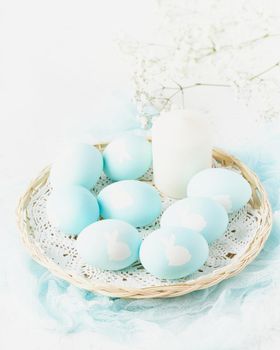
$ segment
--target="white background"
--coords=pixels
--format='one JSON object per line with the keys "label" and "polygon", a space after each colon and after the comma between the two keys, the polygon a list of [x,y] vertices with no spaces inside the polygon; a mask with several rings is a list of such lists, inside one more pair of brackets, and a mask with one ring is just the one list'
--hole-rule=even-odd
{"label": "white background", "polygon": [[[76,1],[0,0],[0,206],[0,239],[0,350],[8,350],[17,348],[34,350],[47,349],[111,349],[110,341],[97,334],[76,334],[65,336],[48,330],[48,325],[33,305],[37,303],[35,293],[37,280],[29,274],[26,266],[28,259],[19,242],[15,219],[15,209],[19,197],[24,191],[29,181],[47,164],[53,159],[57,148],[63,142],[84,134],[89,130],[98,130],[103,124],[109,129],[120,128],[134,122],[121,115],[113,115],[114,106],[109,103],[117,90],[128,91],[130,68],[116,49],[114,38],[127,33],[133,34],[139,38],[148,38],[153,22],[154,1],[144,0],[139,1],[127,0],[110,1],[106,0]],[[208,98],[213,107],[219,104],[221,108],[219,113],[235,113],[233,107],[229,107],[229,99],[220,98]]]}

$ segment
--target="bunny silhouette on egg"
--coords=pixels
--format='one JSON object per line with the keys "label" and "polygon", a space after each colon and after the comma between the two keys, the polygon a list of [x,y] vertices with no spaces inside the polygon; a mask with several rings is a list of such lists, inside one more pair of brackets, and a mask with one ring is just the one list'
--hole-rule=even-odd
{"label": "bunny silhouette on egg", "polygon": [[165,249],[167,260],[168,258],[168,265],[171,266],[180,266],[185,264],[191,260],[191,255],[189,251],[185,248],[179,245],[175,245],[175,235],[171,235],[170,237],[166,238],[167,237],[162,237],[161,241]]}
{"label": "bunny silhouette on egg", "polygon": [[199,214],[195,213],[187,213],[189,214],[182,213],[181,220],[180,219],[181,226],[189,228],[194,230],[200,232],[207,226],[207,223],[203,216]]}
{"label": "bunny silhouette on egg", "polygon": [[212,199],[217,201],[219,203],[225,208],[227,212],[231,212],[232,210],[232,202],[231,197],[227,194],[223,194],[225,195],[215,195],[211,197]]}
{"label": "bunny silhouette on egg", "polygon": [[132,205],[133,205],[134,201],[133,197],[127,192],[120,188],[116,187],[112,187],[111,191],[110,192],[110,199],[114,202],[118,203],[118,208],[126,208]]}
{"label": "bunny silhouette on egg", "polygon": [[170,279],[178,279],[191,274],[200,268],[206,262],[209,252],[209,248],[207,242],[204,237],[191,229],[180,227],[164,227],[150,233],[143,241],[141,246],[139,255],[141,263],[146,270],[153,275],[159,278]]}
{"label": "bunny silhouette on egg", "polygon": [[121,261],[127,259],[131,254],[129,246],[125,243],[118,241],[118,238],[119,234],[118,230],[115,230],[110,233],[105,234],[105,235],[107,242],[107,252],[110,260],[117,261]]}
{"label": "bunny silhouette on egg", "polygon": [[138,260],[141,241],[142,243],[141,237],[136,228],[123,221],[110,219],[100,220],[91,225],[87,226],[79,235],[77,239],[77,250],[82,259],[87,263],[96,268],[111,271],[117,271],[126,268]]}
{"label": "bunny silhouette on egg", "polygon": [[116,148],[116,154],[118,158],[119,162],[121,162],[121,163],[126,161],[130,161],[132,157],[131,156],[128,151],[127,146],[124,140],[118,140],[120,141],[116,142],[117,147]]}

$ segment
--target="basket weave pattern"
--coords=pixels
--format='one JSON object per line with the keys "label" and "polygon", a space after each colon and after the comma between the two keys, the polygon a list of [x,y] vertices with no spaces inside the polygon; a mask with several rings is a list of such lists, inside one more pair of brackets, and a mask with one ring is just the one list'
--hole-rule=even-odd
{"label": "basket weave pattern", "polygon": [[[32,183],[20,200],[17,211],[17,217],[23,243],[34,260],[47,268],[55,275],[81,288],[111,296],[129,298],[140,298],[173,297],[189,293],[193,291],[209,287],[237,274],[255,258],[262,248],[270,232],[272,224],[272,214],[267,195],[257,176],[240,161],[220,150],[214,150],[213,155],[215,166],[223,166],[241,172],[250,184],[252,188],[252,197],[249,204],[242,210],[230,216],[230,222],[225,236],[211,244],[209,258],[203,267],[195,273],[182,279],[173,281],[157,279],[144,270],[139,262],[122,271],[102,271],[89,266],[81,260],[75,248],[76,236],[69,237],[64,235],[53,227],[46,217],[46,201],[52,189],[48,181],[50,167],[44,169],[41,173]],[[159,227],[159,218],[156,222],[139,230],[143,237]],[[97,193],[110,182],[104,175],[99,181],[93,192]],[[163,208],[166,208],[175,201],[162,196]],[[151,182],[152,176],[151,170],[140,180]],[[99,145],[101,150],[104,145]]]}

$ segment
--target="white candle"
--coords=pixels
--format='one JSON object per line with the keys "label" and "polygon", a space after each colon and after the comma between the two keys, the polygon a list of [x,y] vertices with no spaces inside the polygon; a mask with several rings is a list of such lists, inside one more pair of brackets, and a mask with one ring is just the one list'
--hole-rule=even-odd
{"label": "white candle", "polygon": [[154,123],[152,130],[153,168],[155,185],[161,192],[170,197],[178,199],[186,197],[186,190],[188,182],[192,176],[203,169],[211,167],[212,161],[212,139],[207,122],[202,120],[198,112],[183,110],[162,113]]}

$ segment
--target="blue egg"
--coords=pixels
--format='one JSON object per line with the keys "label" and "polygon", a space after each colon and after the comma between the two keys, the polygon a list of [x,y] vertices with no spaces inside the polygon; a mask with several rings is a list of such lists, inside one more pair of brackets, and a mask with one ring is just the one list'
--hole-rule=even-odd
{"label": "blue egg", "polygon": [[250,185],[244,178],[243,176],[236,172],[222,168],[210,168],[202,171],[196,174],[190,181],[187,188],[187,197],[207,197],[215,200],[225,207],[225,208],[229,214],[240,209],[250,200],[252,193]]}
{"label": "blue egg", "polygon": [[51,223],[58,228],[65,234],[78,234],[88,225],[98,220],[99,216],[99,209],[97,201],[94,195],[88,190],[80,186],[66,186],[57,189],[52,192],[47,202],[47,214]]}
{"label": "blue egg", "polygon": [[118,220],[103,220],[92,224],[85,228],[80,234],[77,239],[77,249],[80,255],[84,260],[84,261],[93,266],[105,270],[119,270],[127,267],[138,260],[141,241],[140,235],[136,229],[128,223]]}
{"label": "blue egg", "polygon": [[80,143],[78,144],[74,144],[63,150],[58,156],[51,169],[50,176],[50,180],[53,187],[59,187],[67,185],[77,185],[82,186],[88,189],[92,189],[96,183],[102,172],[103,168],[103,161],[102,154],[93,146],[86,144]]}
{"label": "blue egg", "polygon": [[202,235],[189,229],[176,227],[168,228],[162,228],[155,231],[145,238],[141,245],[139,254],[141,263],[146,270],[157,277],[167,279],[176,279],[184,277],[196,271],[204,264],[208,257],[209,249],[207,242]]}
{"label": "blue egg", "polygon": [[219,238],[225,233],[229,220],[228,215],[225,209],[222,205],[210,198],[194,197],[189,197],[176,202],[168,208],[163,214],[160,221],[161,227],[184,227],[193,230],[202,234],[209,244],[210,243]]}
{"label": "blue egg", "polygon": [[149,184],[135,180],[124,180],[112,184],[106,187],[99,193],[98,198],[101,216],[105,219],[117,219],[125,221],[136,227],[144,226],[152,223],[160,215],[161,209],[161,200],[157,191]]}
{"label": "blue egg", "polygon": [[152,162],[152,155],[151,144],[143,137],[130,134],[126,134],[113,140],[112,142],[108,144],[103,153],[104,161],[104,171],[107,176],[114,181],[125,180],[133,180],[138,178],[145,174],[150,167]]}

